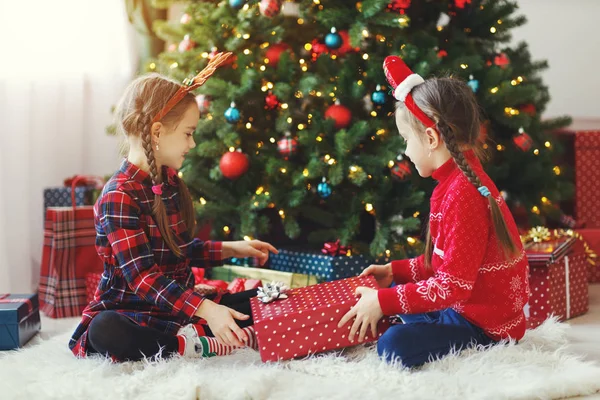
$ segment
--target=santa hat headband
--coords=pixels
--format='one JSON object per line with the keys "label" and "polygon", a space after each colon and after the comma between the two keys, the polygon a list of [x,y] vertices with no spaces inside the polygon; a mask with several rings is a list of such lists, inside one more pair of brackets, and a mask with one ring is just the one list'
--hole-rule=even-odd
{"label": "santa hat headband", "polygon": [[216,70],[220,66],[226,62],[233,54],[229,52],[224,53],[218,53],[211,58],[207,66],[193,78],[184,80],[183,84],[173,96],[168,101],[164,107],[156,114],[152,120],[152,123],[160,121],[174,107],[190,92],[203,85]]}
{"label": "santa hat headband", "polygon": [[412,114],[416,117],[427,127],[432,127],[436,125],[434,121],[425,114],[416,104],[411,94],[412,89],[420,84],[424,83],[424,79],[420,75],[413,73],[401,58],[397,56],[387,56],[384,61],[383,67],[387,80],[394,90],[394,97],[399,101],[403,102]]}

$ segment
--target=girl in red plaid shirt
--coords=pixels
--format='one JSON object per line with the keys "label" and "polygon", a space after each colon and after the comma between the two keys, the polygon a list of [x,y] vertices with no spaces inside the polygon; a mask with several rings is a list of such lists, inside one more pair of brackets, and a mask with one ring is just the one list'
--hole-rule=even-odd
{"label": "girl in red plaid shirt", "polygon": [[202,242],[193,238],[195,223],[193,204],[189,191],[176,172],[181,167],[187,153],[196,146],[193,136],[200,115],[192,90],[201,85],[230,54],[219,54],[213,58],[206,69],[184,86],[156,74],[142,76],[130,84],[122,98],[116,112],[118,129],[127,137],[129,151],[120,168],[107,183],[94,208],[97,234],[96,245],[98,253],[104,262],[104,272],[93,301],[84,310],[82,320],[68,344],[75,355],[82,357],[91,354],[101,354],[122,361],[178,354],[195,357],[227,354],[237,347],[256,347],[249,300],[257,291],[205,296],[194,290],[194,278],[190,267],[215,267],[228,257],[257,257],[263,265],[271,252],[278,252],[270,244],[258,241],[226,242]]}

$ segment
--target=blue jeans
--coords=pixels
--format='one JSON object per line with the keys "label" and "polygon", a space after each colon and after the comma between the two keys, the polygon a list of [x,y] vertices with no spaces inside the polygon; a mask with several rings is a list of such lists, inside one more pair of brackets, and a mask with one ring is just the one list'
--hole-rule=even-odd
{"label": "blue jeans", "polygon": [[491,345],[497,342],[485,334],[482,329],[471,323],[451,308],[440,311],[428,313],[399,315],[405,323],[391,326],[379,339],[377,345],[378,354],[385,360],[390,362],[399,358],[403,365],[409,368],[420,366],[433,359],[447,355],[452,349],[461,350],[472,345]]}

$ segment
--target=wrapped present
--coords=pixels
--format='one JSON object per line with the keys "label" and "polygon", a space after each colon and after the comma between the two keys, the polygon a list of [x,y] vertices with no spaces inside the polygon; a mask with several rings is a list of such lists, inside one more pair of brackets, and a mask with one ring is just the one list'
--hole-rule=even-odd
{"label": "wrapped present", "polygon": [[[303,249],[279,249],[279,254],[271,255],[269,267],[274,270],[307,274],[316,276],[320,282],[337,280],[357,276],[366,268],[370,265],[375,263],[374,260],[367,258],[362,255],[347,255],[349,249],[340,246],[338,242],[325,243],[323,250],[319,252]],[[389,260],[382,260],[381,263],[389,262]]]}
{"label": "wrapped present", "polygon": [[588,309],[588,266],[586,253],[580,250],[577,239],[573,236],[555,233],[541,241],[528,243],[525,247],[526,253],[530,266],[530,296],[529,301],[524,310],[528,321],[528,327],[533,328],[539,325],[550,316],[556,316],[562,321],[586,313]]}
{"label": "wrapped present", "polygon": [[232,265],[242,266],[253,267],[260,267],[259,261],[258,258],[254,257],[241,258],[237,258],[233,257],[235,258],[230,258],[227,262],[227,264]]}
{"label": "wrapped present", "polygon": [[600,261],[597,256],[600,252],[600,229],[579,229],[574,231],[580,235],[584,242],[585,250],[588,255],[588,281],[591,283],[600,283]]}
{"label": "wrapped present", "polygon": [[600,177],[600,169],[598,163],[598,159],[600,159],[600,131],[585,131],[579,132],[575,135],[575,173],[576,195],[576,202],[575,206],[577,219],[584,222],[586,228],[600,228],[600,199],[597,187]]}
{"label": "wrapped present", "polygon": [[278,271],[261,268],[256,268],[236,266],[227,265],[225,266],[212,268],[208,271],[212,279],[224,280],[225,281],[230,282],[237,278],[255,279],[260,280],[264,283],[275,281],[281,281],[291,288],[297,288],[312,285],[318,283],[316,277],[305,274],[294,273]]}
{"label": "wrapped present", "polygon": [[87,298],[86,277],[88,273],[95,272],[101,273],[104,269],[102,260],[98,256],[95,246],[96,235],[93,206],[76,206],[76,184],[83,176],[73,180],[70,202],[70,207],[49,207],[46,211],[44,230],[44,240],[40,270],[39,298],[41,309],[48,316],[54,318],[79,316],[88,303]]}
{"label": "wrapped present", "polygon": [[75,206],[93,205],[100,193],[105,181],[102,177],[78,175],[64,180],[64,187],[44,188],[44,214],[48,207],[68,207],[72,206],[72,193],[74,193]]}
{"label": "wrapped present", "polygon": [[[71,197],[72,189],[69,187],[57,187],[53,188],[48,188],[44,189],[44,213],[48,207],[67,207],[71,206]],[[91,205],[93,204],[93,198],[94,186],[79,186],[74,188],[76,205],[78,206]]]}
{"label": "wrapped present", "polygon": [[38,297],[37,294],[0,294],[0,350],[9,350],[19,348],[25,345],[41,328]]}
{"label": "wrapped present", "polygon": [[[341,328],[337,326],[342,317],[355,305],[358,299],[355,295],[356,287],[364,286],[378,289],[375,279],[371,276],[350,278],[332,282],[327,282],[303,288],[292,289],[285,293],[287,298],[275,300],[265,304],[256,297],[251,299],[252,313],[262,362],[291,359],[330,350],[357,345],[356,341],[350,342],[348,336],[352,321]],[[377,329],[378,338],[389,326],[389,318],[384,318],[379,323]],[[370,331],[363,343],[374,341]]]}
{"label": "wrapped present", "polygon": [[86,275],[85,281],[86,289],[86,296],[88,304],[94,299],[96,291],[98,288],[102,277],[102,273],[98,272],[91,272]]}

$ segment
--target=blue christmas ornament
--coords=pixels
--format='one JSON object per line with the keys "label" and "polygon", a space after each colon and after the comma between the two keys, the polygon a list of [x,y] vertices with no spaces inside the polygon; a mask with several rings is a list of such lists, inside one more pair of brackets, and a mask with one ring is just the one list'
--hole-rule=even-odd
{"label": "blue christmas ornament", "polygon": [[326,178],[323,178],[322,182],[318,184],[317,189],[318,194],[323,198],[325,199],[329,197],[332,193],[332,189],[330,184],[326,182]]}
{"label": "blue christmas ornament", "polygon": [[229,3],[231,7],[235,9],[239,9],[243,7],[245,3],[245,0],[229,0]]}
{"label": "blue christmas ornament", "polygon": [[469,78],[468,85],[472,90],[475,94],[478,90],[479,86],[479,81],[474,79],[473,75],[470,75]]}
{"label": "blue christmas ornament", "polygon": [[381,105],[385,104],[386,100],[386,95],[385,91],[381,90],[381,86],[377,84],[376,91],[372,93],[371,98],[372,102],[377,105]]}
{"label": "blue christmas ornament", "polygon": [[331,28],[331,32],[325,36],[325,42],[326,46],[330,49],[335,50],[341,47],[343,43],[343,39],[342,39],[341,35],[338,34],[336,28]]}
{"label": "blue christmas ornament", "polygon": [[236,107],[235,103],[233,101],[230,105],[230,109],[229,107],[225,112],[224,115],[228,123],[234,124],[238,122],[239,122],[241,115],[240,117],[240,112]]}

